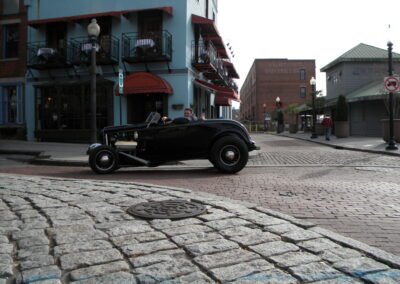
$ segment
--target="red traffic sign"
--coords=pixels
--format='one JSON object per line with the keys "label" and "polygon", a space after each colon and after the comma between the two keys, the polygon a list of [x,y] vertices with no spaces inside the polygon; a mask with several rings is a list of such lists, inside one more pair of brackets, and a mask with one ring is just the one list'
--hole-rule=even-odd
{"label": "red traffic sign", "polygon": [[390,77],[385,77],[384,82],[385,89],[389,91],[389,92],[393,92],[399,89],[400,85],[399,78],[394,76],[388,76]]}

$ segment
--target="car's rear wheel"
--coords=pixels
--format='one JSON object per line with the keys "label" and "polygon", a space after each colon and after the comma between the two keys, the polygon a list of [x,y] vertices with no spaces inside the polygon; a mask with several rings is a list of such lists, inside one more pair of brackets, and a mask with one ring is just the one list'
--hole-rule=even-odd
{"label": "car's rear wheel", "polygon": [[119,168],[119,165],[118,156],[117,152],[110,147],[108,146],[102,145],[93,150],[89,157],[89,164],[92,170],[97,173],[101,174],[105,174],[110,173],[114,171]]}
{"label": "car's rear wheel", "polygon": [[215,142],[211,149],[210,158],[215,168],[224,173],[235,173],[241,170],[246,166],[248,159],[248,150],[246,144],[239,138],[235,136],[226,136],[221,138]]}

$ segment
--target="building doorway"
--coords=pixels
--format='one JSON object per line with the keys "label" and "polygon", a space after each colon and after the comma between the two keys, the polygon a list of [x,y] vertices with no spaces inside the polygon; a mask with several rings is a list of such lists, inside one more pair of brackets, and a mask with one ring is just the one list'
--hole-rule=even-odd
{"label": "building doorway", "polygon": [[128,105],[128,118],[127,116],[128,123],[135,123],[144,122],[150,112],[154,112],[154,111],[158,112],[162,116],[168,116],[168,94],[157,93],[155,94],[136,94],[128,95],[127,101]]}

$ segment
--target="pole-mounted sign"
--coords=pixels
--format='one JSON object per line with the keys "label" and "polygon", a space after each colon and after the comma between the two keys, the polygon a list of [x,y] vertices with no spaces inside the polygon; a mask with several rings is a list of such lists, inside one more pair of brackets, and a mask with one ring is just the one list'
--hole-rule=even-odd
{"label": "pole-mounted sign", "polygon": [[399,77],[395,76],[389,76],[384,78],[384,86],[386,90],[390,92],[394,92],[398,90],[399,90],[400,86],[400,82]]}
{"label": "pole-mounted sign", "polygon": [[123,70],[121,69],[119,69],[119,94],[122,95],[123,93],[123,89],[124,77]]}

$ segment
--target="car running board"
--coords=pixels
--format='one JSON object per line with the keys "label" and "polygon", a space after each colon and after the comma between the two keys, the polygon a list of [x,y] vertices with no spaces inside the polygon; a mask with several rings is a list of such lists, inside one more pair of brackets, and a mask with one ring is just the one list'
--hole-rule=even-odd
{"label": "car running board", "polygon": [[119,152],[119,154],[129,158],[138,162],[146,166],[149,166],[150,165],[150,161],[145,160],[140,158],[123,152]]}

